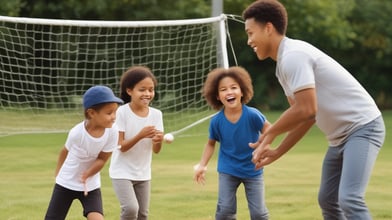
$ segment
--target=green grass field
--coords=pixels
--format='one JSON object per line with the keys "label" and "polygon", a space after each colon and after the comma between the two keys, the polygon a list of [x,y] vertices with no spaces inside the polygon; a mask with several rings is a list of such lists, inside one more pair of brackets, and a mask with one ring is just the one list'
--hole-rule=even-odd
{"label": "green grass field", "polygon": [[[57,134],[29,134],[0,137],[0,220],[10,220],[43,219],[51,194],[54,182],[54,171],[59,150],[65,142],[66,136],[65,132]],[[216,153],[209,165],[206,185],[202,186],[195,184],[192,179],[193,175],[192,166],[198,162],[206,140],[206,136],[187,136],[179,137],[170,145],[166,144],[159,155],[154,155],[153,162],[153,173],[150,215],[150,220],[201,220],[214,219],[217,192]],[[266,200],[270,213],[271,219],[285,219],[295,220],[322,219],[317,202],[317,194],[320,176],[321,163],[327,144],[323,135],[314,127],[300,143],[285,156],[275,163],[265,168]],[[392,139],[388,134],[392,128],[392,111],[384,112],[384,117],[387,128],[387,138],[378,158],[367,192],[367,202],[374,218],[378,220],[387,219],[392,219],[392,148]],[[108,163],[102,171],[102,188],[105,214],[107,219],[118,219],[119,211],[119,205],[112,189],[110,180],[108,176]],[[244,196],[243,187],[240,187],[238,194],[238,220],[249,219],[246,200]],[[68,215],[68,219],[83,219],[81,205],[75,200]],[[267,112],[266,116],[273,122],[279,113]],[[207,123],[203,123],[198,129],[207,131]]]}

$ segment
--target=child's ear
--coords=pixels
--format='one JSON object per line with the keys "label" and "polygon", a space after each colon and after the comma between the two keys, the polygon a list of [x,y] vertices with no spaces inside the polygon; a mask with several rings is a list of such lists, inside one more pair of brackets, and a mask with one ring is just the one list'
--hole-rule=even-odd
{"label": "child's ear", "polygon": [[131,98],[132,89],[128,88],[127,87],[126,92]]}
{"label": "child's ear", "polygon": [[96,112],[94,109],[90,108],[86,110],[86,115],[88,119],[91,119],[92,117]]}

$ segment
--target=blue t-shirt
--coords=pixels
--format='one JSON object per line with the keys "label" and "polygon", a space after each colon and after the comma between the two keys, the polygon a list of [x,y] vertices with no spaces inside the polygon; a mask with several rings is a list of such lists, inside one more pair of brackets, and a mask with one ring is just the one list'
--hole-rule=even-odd
{"label": "blue t-shirt", "polygon": [[217,168],[218,172],[227,174],[242,178],[248,178],[255,177],[262,174],[263,169],[255,170],[255,165],[251,162],[253,149],[249,147],[249,143],[253,143],[257,141],[266,120],[264,115],[255,108],[243,105],[242,110],[242,114],[239,120],[235,123],[228,121],[224,114],[223,109],[211,119],[209,130],[209,138],[220,142],[220,146],[218,160],[218,164]]}

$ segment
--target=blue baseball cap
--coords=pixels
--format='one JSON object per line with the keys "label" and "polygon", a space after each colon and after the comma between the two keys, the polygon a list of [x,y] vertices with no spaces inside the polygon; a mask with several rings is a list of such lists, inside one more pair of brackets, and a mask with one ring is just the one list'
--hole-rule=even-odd
{"label": "blue baseball cap", "polygon": [[113,92],[109,87],[100,85],[98,85],[90,88],[84,93],[83,98],[83,105],[84,109],[87,109],[92,107],[92,106],[104,103],[114,103],[123,104],[123,100],[115,96]]}

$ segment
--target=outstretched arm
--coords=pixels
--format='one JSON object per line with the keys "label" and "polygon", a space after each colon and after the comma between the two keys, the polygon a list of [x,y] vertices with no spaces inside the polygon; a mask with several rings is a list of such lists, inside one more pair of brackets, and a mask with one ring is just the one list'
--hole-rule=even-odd
{"label": "outstretched arm", "polygon": [[[306,122],[304,122],[294,129],[288,132],[286,136],[279,145],[275,149],[271,149],[269,145],[265,145],[264,148],[259,147],[254,151],[253,156],[253,161],[256,165],[256,169],[259,169],[273,162],[278,159],[290,150],[307,132],[312,126],[313,125],[315,121],[313,120],[309,120]],[[257,155],[262,155],[262,157],[255,159],[256,154]]]}
{"label": "outstretched arm", "polygon": [[213,154],[215,149],[215,145],[216,141],[211,139],[210,138],[205,146],[201,159],[199,163],[195,168],[194,173],[194,180],[198,183],[204,184],[205,180],[205,171],[206,173],[208,163],[211,158]]}
{"label": "outstretched arm", "polygon": [[[317,110],[317,103],[315,90],[314,88],[310,88],[299,91],[294,95],[294,99],[288,98],[290,106],[268,130],[263,134],[261,143],[254,151],[252,160],[256,165],[256,169],[258,169],[273,162],[287,152],[302,138],[315,122],[315,117]],[[270,147],[275,138],[279,135],[286,132],[288,132],[286,136],[278,147],[273,150]]]}

